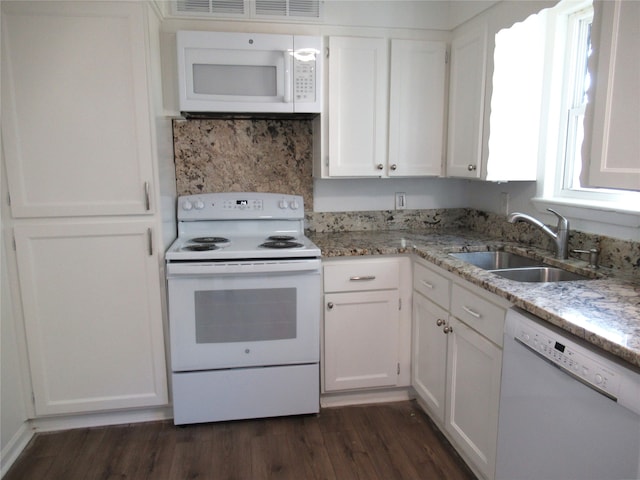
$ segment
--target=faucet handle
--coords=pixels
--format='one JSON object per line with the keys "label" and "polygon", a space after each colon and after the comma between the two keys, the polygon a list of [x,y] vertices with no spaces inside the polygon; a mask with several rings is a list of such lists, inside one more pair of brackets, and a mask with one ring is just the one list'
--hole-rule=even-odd
{"label": "faucet handle", "polygon": [[569,223],[568,219],[563,216],[552,208],[547,208],[547,212],[548,211],[552,213],[558,218],[558,222],[557,226],[558,230],[568,230],[569,228]]}
{"label": "faucet handle", "polygon": [[587,267],[597,269],[599,268],[599,257],[600,251],[596,248],[592,248],[587,250],[581,249],[573,249],[571,252],[581,254],[589,254],[589,262]]}

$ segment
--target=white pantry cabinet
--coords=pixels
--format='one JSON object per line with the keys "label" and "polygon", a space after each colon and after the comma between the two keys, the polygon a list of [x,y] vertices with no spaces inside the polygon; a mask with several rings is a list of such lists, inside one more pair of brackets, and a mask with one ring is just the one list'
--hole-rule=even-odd
{"label": "white pantry cabinet", "polygon": [[585,186],[633,190],[640,191],[640,98],[638,94],[640,87],[640,57],[637,50],[640,43],[640,2],[630,0],[594,1],[593,44],[594,48],[589,67],[594,79],[586,108],[585,133],[582,155],[584,165],[581,174],[581,184]]}
{"label": "white pantry cabinet", "polygon": [[164,405],[168,403],[163,327],[161,253],[156,247],[161,221],[156,203],[157,171],[151,121],[150,78],[149,5],[143,2],[2,2],[2,130],[11,206],[17,276],[11,283],[19,285],[29,368],[33,402],[29,415],[71,414]]}
{"label": "white pantry cabinet", "polygon": [[146,56],[145,5],[129,2],[2,2],[2,129],[12,213],[14,217],[36,217],[138,214],[152,214],[156,208],[151,200],[153,187],[152,148]]}
{"label": "white pantry cabinet", "polygon": [[474,470],[484,478],[490,479],[494,477],[502,354],[502,332],[507,303],[500,299],[448,274],[422,260],[415,260],[414,266],[413,333],[413,359],[412,384],[424,409],[440,427],[459,453],[473,466]]}
{"label": "white pantry cabinet", "polygon": [[167,404],[166,376],[157,258],[150,238],[153,224],[147,220],[123,221],[119,223],[101,222],[19,224],[14,230],[31,371],[36,415],[71,413]]}
{"label": "white pantry cabinet", "polygon": [[367,388],[390,387],[398,385],[400,363],[399,340],[401,328],[400,315],[400,267],[398,259],[362,259],[324,263],[324,347],[323,357],[324,391],[329,392]]}
{"label": "white pantry cabinet", "polygon": [[326,163],[320,169],[323,177],[373,177],[438,176],[442,170],[446,46],[444,42],[379,38],[341,37],[329,37],[329,72],[328,159],[320,159]]}

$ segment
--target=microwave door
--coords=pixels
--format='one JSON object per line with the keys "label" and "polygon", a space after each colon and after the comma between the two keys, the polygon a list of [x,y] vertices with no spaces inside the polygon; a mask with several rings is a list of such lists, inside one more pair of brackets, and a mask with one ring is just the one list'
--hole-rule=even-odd
{"label": "microwave door", "polygon": [[294,112],[291,100],[291,56],[289,51],[234,50],[196,49],[185,49],[185,98],[181,105],[181,111],[244,112]]}

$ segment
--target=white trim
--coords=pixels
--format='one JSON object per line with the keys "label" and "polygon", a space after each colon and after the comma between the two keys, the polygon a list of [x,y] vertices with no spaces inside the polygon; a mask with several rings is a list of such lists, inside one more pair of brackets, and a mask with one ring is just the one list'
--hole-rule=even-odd
{"label": "white trim", "polygon": [[408,387],[401,388],[364,390],[365,391],[354,391],[323,393],[320,398],[320,404],[322,408],[328,408],[342,406],[376,403],[381,403],[403,401],[415,398],[411,395]]}
{"label": "white trim", "polygon": [[171,407],[159,407],[137,410],[129,410],[72,415],[68,415],[44,417],[34,419],[30,422],[34,431],[39,432],[45,432],[65,430],[77,428],[82,428],[145,422],[166,420],[173,418],[173,413]]}
{"label": "white trim", "polygon": [[24,422],[19,429],[1,451],[0,456],[0,461],[1,465],[0,472],[0,479],[5,475],[28,444],[35,434],[34,429],[30,426],[29,422]]}
{"label": "white trim", "polygon": [[565,216],[593,222],[640,229],[640,212],[625,208],[618,205],[614,205],[608,202],[601,202],[560,198],[556,197],[552,198],[536,197],[531,200],[538,211],[545,212],[547,208],[559,208]]}

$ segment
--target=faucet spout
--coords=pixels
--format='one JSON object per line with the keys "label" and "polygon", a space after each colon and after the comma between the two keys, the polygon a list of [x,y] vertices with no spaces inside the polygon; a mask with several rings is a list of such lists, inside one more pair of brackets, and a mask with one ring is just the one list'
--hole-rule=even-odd
{"label": "faucet spout", "polygon": [[518,212],[514,212],[508,215],[507,220],[510,223],[515,223],[519,221],[523,221],[531,224],[542,230],[543,232],[553,240],[556,247],[556,258],[563,259],[568,259],[569,221],[553,209],[549,208],[547,210],[554,214],[558,219],[557,227],[555,232],[539,220],[527,214]]}

